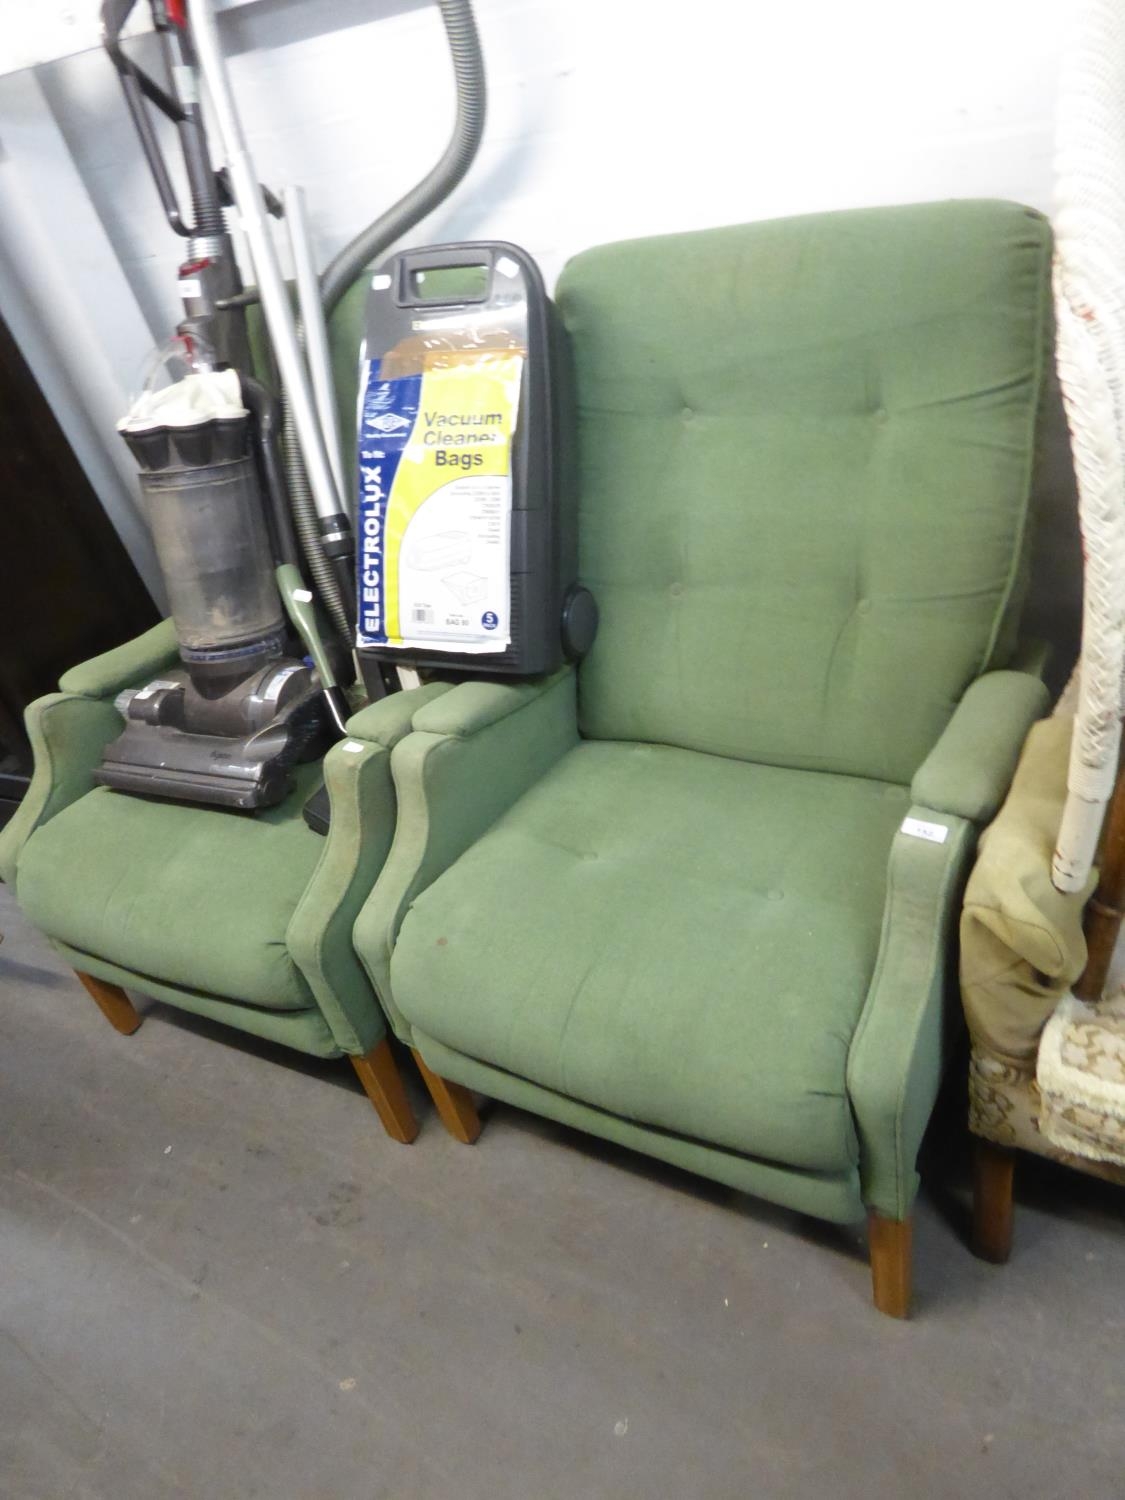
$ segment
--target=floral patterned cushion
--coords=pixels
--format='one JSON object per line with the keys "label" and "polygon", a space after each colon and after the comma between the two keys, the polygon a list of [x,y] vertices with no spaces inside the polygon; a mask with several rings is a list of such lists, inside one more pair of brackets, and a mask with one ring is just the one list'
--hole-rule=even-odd
{"label": "floral patterned cushion", "polygon": [[1042,1104],[1039,1127],[1054,1145],[1087,1158],[1125,1166],[1125,994],[1121,990],[1093,1006],[1068,995],[1059,1004],[1043,1033],[1037,1060],[1037,1082]]}
{"label": "floral patterned cushion", "polygon": [[1077,1154],[1049,1138],[1043,1128],[1044,1103],[1033,1065],[1018,1065],[974,1046],[969,1073],[969,1125],[972,1133],[1003,1146],[1020,1148],[1125,1186],[1125,1165]]}

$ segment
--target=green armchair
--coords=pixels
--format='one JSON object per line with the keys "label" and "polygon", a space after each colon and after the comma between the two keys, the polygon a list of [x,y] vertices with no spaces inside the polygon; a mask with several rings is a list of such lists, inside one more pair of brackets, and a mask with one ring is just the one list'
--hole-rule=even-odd
{"label": "green armchair", "polygon": [[[71,964],[112,1025],[129,1035],[141,1022],[123,986],[321,1058],[348,1055],[387,1132],[399,1141],[412,1141],[418,1129],[389,1048],[382,1012],[352,946],[351,927],[391,845],[395,816],[389,749],[409,729],[412,710],[448,690],[437,683],[364,708],[348,722],[349,737],[319,762],[298,768],[293,791],[281,805],[250,817],[224,811],[140,799],[94,786],[91,774],[122,725],[113,700],[123,689],[144,684],[179,659],[172,624],[166,620],[138,639],[63,674],[59,691],[32,704],[26,718],[35,761],[29,794],[0,837],[0,877],[14,886],[19,902]],[[344,440],[354,447],[356,362],[369,277],[363,275],[344,296],[329,329]],[[329,790],[333,818],[327,840],[305,826],[302,805],[322,774]],[[270,380],[271,360],[261,319],[251,309],[250,332],[258,372]]]}
{"label": "green armchair", "polygon": [[[126,687],[141,685],[178,658],[171,622],[163,622],[139,639],[64,673],[59,692],[32,703],[26,718],[36,763],[28,795],[0,837],[0,873],[32,920],[51,938],[115,1028],[128,1035],[141,1023],[124,986],[318,1057],[349,1056],[389,1135],[401,1141],[413,1140],[417,1126],[390,1051],[382,1012],[352,948],[350,927],[387,854],[394,828],[394,797],[389,768],[389,749],[409,728],[413,710],[448,690],[437,683],[363,708],[348,723],[349,736],[323,760],[298,768],[294,789],[282,804],[254,816],[134,797],[93,785],[92,772],[121,726],[113,698]],[[330,833],[323,839],[303,823],[302,804],[323,772],[334,812]]]}
{"label": "green armchair", "polygon": [[1028,727],[1048,703],[1038,677],[1009,669],[1017,636],[1037,422],[1049,351],[1050,230],[1039,214],[1005,203],[969,202],[834,214],[604,247],[579,256],[564,273],[557,299],[574,348],[577,380],[581,571],[602,609],[599,637],[582,665],[533,684],[463,683],[412,713],[412,729],[390,752],[399,812],[393,849],[354,927],[355,944],[399,1036],[414,1050],[443,1120],[464,1141],[479,1132],[471,1090],[494,1096],[803,1212],[839,1222],[869,1214],[875,1303],[893,1315],[908,1311],[915,1162],[958,1014],[955,936],[961,890],[979,827],[1000,805]]}

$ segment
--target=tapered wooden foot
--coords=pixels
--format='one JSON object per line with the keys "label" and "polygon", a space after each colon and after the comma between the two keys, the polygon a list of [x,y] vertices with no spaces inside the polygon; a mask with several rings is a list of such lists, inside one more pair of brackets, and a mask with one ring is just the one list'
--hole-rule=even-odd
{"label": "tapered wooden foot", "polygon": [[979,1138],[974,1141],[973,1178],[973,1214],[972,1249],[977,1256],[992,1263],[1004,1264],[1010,1257],[1013,1229],[1013,1184],[1015,1151]]}
{"label": "tapered wooden foot", "polygon": [[419,1127],[406,1093],[404,1085],[388,1041],[385,1037],[367,1055],[350,1057],[353,1066],[388,1135],[393,1139],[404,1144],[412,1142],[417,1136]]}
{"label": "tapered wooden foot", "polygon": [[76,971],[78,978],[115,1030],[124,1035],[131,1035],[140,1027],[142,1019],[122,987],[101,980],[81,971]]}
{"label": "tapered wooden foot", "polygon": [[446,1128],[453,1137],[464,1144],[473,1144],[481,1133],[481,1124],[470,1091],[460,1085],[442,1078],[429,1069],[418,1051],[414,1048],[413,1055],[442,1121]]}
{"label": "tapered wooden foot", "polygon": [[874,1304],[879,1311],[896,1318],[906,1318],[910,1311],[912,1284],[912,1220],[896,1221],[872,1212],[869,1216],[869,1242]]}

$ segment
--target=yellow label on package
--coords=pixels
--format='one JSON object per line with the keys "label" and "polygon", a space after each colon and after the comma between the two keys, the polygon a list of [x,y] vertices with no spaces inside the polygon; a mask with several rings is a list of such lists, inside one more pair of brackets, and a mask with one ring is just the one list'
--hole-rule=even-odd
{"label": "yellow label on package", "polygon": [[383,378],[378,361],[368,361],[362,371],[357,443],[359,472],[358,645],[475,653],[503,652],[510,643],[511,458],[523,364],[522,354],[505,351],[445,355],[420,374]]}

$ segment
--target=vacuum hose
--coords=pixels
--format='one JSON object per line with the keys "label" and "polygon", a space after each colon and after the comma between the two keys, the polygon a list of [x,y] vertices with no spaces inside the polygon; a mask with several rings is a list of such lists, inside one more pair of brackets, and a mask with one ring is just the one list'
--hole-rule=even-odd
{"label": "vacuum hose", "polygon": [[486,98],[484,65],[470,0],[437,0],[451,51],[456,84],[457,110],[453,133],[443,156],[427,176],[350,243],[331,262],[321,277],[322,300],[327,318],[360,271],[440,204],[459,184],[474,159],[484,131]]}
{"label": "vacuum hose", "polygon": [[[433,210],[457,187],[474,159],[484,131],[486,90],[483,59],[470,0],[437,0],[453,60],[456,88],[456,121],[446,151],[427,176],[356,237],[331,262],[319,280],[326,320],[359,273]],[[292,415],[283,394],[284,411],[282,441],[294,522],[310,572],[337,628],[350,646],[349,612],[331,559],[325,554],[320,537],[318,519],[302,460]]]}

